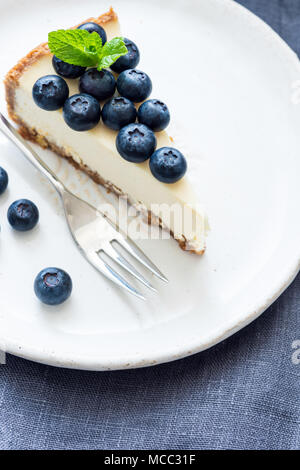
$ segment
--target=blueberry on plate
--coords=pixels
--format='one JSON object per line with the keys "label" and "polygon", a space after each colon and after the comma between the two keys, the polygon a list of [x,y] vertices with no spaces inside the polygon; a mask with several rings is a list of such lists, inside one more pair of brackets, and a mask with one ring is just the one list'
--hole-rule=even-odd
{"label": "blueberry on plate", "polygon": [[112,73],[107,70],[98,71],[96,68],[91,68],[84,73],[80,79],[79,84],[79,89],[81,93],[86,93],[91,95],[95,97],[99,101],[107,99],[113,96],[116,88],[116,82],[114,77]]}
{"label": "blueberry on plate", "polygon": [[70,296],[72,291],[72,282],[71,278],[68,273],[61,269],[57,268],[51,268],[51,267],[42,270],[37,276],[34,283],[34,289],[35,293],[39,300],[48,305],[57,305],[61,304],[67,300]]}
{"label": "blueberry on plate", "polygon": [[1,167],[0,168],[0,195],[4,193],[7,188],[8,184],[8,175],[6,171]]}
{"label": "blueberry on plate", "polygon": [[155,150],[157,142],[155,135],[151,129],[146,126],[142,124],[130,124],[121,129],[117,137],[116,143],[118,151],[123,158],[129,162],[140,163],[148,159],[152,155]]}
{"label": "blueberry on plate", "polygon": [[48,111],[54,111],[62,108],[69,95],[69,88],[66,82],[63,78],[56,75],[47,75],[37,80],[33,87],[32,93],[35,103],[41,108]]}
{"label": "blueberry on plate", "polygon": [[8,210],[7,217],[9,222],[13,229],[24,232],[33,229],[37,225],[39,218],[39,211],[36,205],[32,201],[25,199],[20,199],[11,204]]}
{"label": "blueberry on plate", "polygon": [[133,69],[139,64],[140,58],[140,53],[138,48],[134,42],[126,38],[124,38],[124,42],[126,47],[127,47],[128,53],[125,55],[120,57],[115,63],[111,65],[111,68],[114,72],[119,73],[123,72],[125,70],[129,69]]}
{"label": "blueberry on plate", "polygon": [[72,65],[61,60],[55,56],[53,56],[52,63],[55,70],[57,74],[61,76],[66,78],[73,79],[80,77],[85,72],[86,68],[80,66]]}
{"label": "blueberry on plate", "polygon": [[69,127],[76,131],[85,131],[89,130],[93,128],[99,123],[101,115],[101,110],[99,102],[93,96],[86,94],[77,94],[70,97],[65,103],[63,109],[63,116],[65,121]]}
{"label": "blueberry on plate", "polygon": [[151,93],[152,89],[152,84],[151,80],[147,74],[141,71],[134,69],[126,70],[120,74],[117,80],[117,88],[120,95],[125,97],[129,99],[134,102],[139,102],[143,101],[147,99]]}
{"label": "blueberry on plate", "polygon": [[181,152],[174,148],[168,147],[162,147],[154,152],[150,159],[150,169],[155,178],[164,183],[172,184],[178,181],[185,175],[187,168],[187,163],[185,158]]}
{"label": "blueberry on plate", "polygon": [[104,106],[102,110],[102,119],[105,125],[114,130],[119,130],[123,127],[127,125],[136,121],[137,112],[135,106],[131,101],[126,98],[122,97],[115,97],[108,101]]}
{"label": "blueberry on plate", "polygon": [[105,31],[101,26],[96,23],[91,22],[87,22],[79,26],[77,29],[85,30],[89,32],[90,33],[94,32],[98,33],[102,40],[102,45],[104,45],[107,41],[107,36]]}
{"label": "blueberry on plate", "polygon": [[158,132],[164,130],[168,125],[170,121],[170,114],[167,106],[162,102],[158,100],[154,99],[150,99],[142,104],[139,108],[138,113],[138,118],[139,122],[144,124],[151,128],[153,131]]}

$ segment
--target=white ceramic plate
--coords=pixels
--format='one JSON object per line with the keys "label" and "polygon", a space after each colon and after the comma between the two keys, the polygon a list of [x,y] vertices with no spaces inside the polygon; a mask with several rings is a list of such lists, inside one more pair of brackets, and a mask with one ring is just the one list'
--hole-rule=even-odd
{"label": "white ceramic plate", "polygon": [[[119,15],[124,35],[136,40],[142,51],[141,68],[150,74],[154,83],[153,95],[166,101],[172,110],[173,122],[170,132],[177,140],[177,145],[188,154],[190,175],[209,214],[212,231],[208,240],[207,254],[202,258],[182,252],[174,241],[148,241],[140,244],[171,280],[168,286],[156,282],[160,295],[149,295],[147,303],[140,302],[120,291],[94,271],[81,256],[70,239],[58,199],[49,185],[31,167],[13,146],[0,136],[0,164],[8,170],[10,178],[9,191],[0,198],[1,233],[0,246],[0,339],[8,352],[37,361],[64,367],[99,370],[139,367],[174,360],[208,348],[237,331],[261,314],[292,281],[299,269],[300,249],[300,184],[300,113],[297,104],[300,70],[298,59],[276,34],[257,18],[238,5],[228,0],[151,0],[114,0],[113,5]],[[48,31],[78,23],[82,19],[100,14],[110,6],[108,1],[40,0],[0,0],[1,32],[1,77],[23,55],[47,37]],[[74,291],[70,301],[58,308],[47,308],[39,303],[33,294],[33,281],[36,274],[45,266],[58,266],[67,270],[74,280]],[[20,197],[27,197],[38,203],[41,215],[39,227],[30,234],[13,233],[5,219],[9,203]],[[48,152],[40,152],[72,188],[93,203],[103,194],[84,176],[78,176],[69,165]]]}

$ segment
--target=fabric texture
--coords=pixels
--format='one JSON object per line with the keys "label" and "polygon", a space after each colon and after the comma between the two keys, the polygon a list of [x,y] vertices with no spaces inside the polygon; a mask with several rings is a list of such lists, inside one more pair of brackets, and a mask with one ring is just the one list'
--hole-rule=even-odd
{"label": "fabric texture", "polygon": [[[300,449],[300,275],[295,282],[265,314],[245,329],[212,349],[186,359],[153,368],[117,372],[95,373],[59,369],[32,363],[9,355],[6,365],[0,366],[0,449],[174,449]],[[239,0],[241,4],[249,8],[272,26],[296,51],[300,54],[300,0]]]}

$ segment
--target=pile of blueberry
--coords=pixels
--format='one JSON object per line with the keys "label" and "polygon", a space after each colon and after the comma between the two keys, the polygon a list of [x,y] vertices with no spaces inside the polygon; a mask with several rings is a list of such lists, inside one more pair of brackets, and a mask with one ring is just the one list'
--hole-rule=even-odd
{"label": "pile of blueberry", "polygon": [[[162,102],[156,99],[147,100],[152,90],[152,83],[150,77],[145,73],[135,68],[140,60],[139,50],[135,43],[125,37],[124,42],[129,52],[117,60],[111,67],[114,72],[119,74],[117,81],[111,71],[106,69],[99,71],[95,68],[87,69],[83,67],[71,65],[53,56],[53,67],[58,75],[47,75],[37,80],[33,87],[33,99],[38,106],[45,110],[51,111],[63,108],[63,117],[68,126],[76,131],[87,131],[98,125],[102,116],[103,123],[110,128],[118,132],[116,143],[118,151],[123,158],[130,162],[139,163],[149,159],[151,172],[160,181],[166,183],[174,183],[183,177],[187,168],[186,160],[180,151],[170,147],[164,147],[156,150],[157,141],[154,133],[164,130],[170,122],[170,114],[167,106]],[[85,23],[78,28],[91,32],[97,32],[101,37],[103,45],[107,40],[105,30],[95,23]],[[79,78],[79,93],[69,97],[69,88],[64,78],[73,79]],[[144,102],[137,111],[134,103]],[[104,104],[102,111],[99,101],[109,100]],[[117,89],[119,96],[114,96]]]}
{"label": "pile of blueberry", "polygon": [[[57,268],[46,268],[39,273],[36,278],[34,284],[34,290],[37,297],[44,303],[48,305],[58,305],[64,302],[70,297],[72,290],[72,281],[68,273],[61,269]],[[37,224],[39,220],[39,211],[36,205],[31,201],[27,199],[21,199],[12,203],[8,209],[7,218],[12,228],[20,232],[25,232],[33,229]],[[9,179],[6,171],[0,166],[0,195],[4,193],[7,188]]]}

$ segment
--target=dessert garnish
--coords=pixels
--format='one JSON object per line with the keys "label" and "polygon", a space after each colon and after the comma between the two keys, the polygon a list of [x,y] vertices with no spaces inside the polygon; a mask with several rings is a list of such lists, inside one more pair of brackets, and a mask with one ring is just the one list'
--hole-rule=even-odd
{"label": "dessert garnish", "polygon": [[[155,152],[157,141],[154,132],[162,132],[170,123],[170,113],[165,103],[156,99],[147,100],[152,90],[152,81],[146,73],[134,68],[140,60],[140,54],[136,44],[126,38],[117,37],[108,42],[103,27],[93,23],[86,23],[75,30],[60,30],[49,33],[49,49],[54,54],[53,67],[61,76],[50,75],[40,78],[33,86],[33,97],[36,104],[43,109],[51,111],[63,107],[63,116],[67,126],[76,131],[87,131],[97,126],[102,116],[104,124],[111,129],[119,131],[116,141],[116,146],[120,155],[129,162],[140,163],[150,159],[150,168],[153,176],[162,182],[170,184],[178,181],[184,176],[187,166],[185,158],[179,150],[168,148],[159,149]],[[78,85],[80,93],[69,97],[69,87],[63,78],[80,77]],[[120,72],[117,80],[107,68]],[[99,102],[109,99],[102,111]],[[135,103],[144,102],[137,111]],[[120,96],[112,98],[116,89]],[[135,124],[137,116],[139,123]]]}
{"label": "dessert garnish", "polygon": [[100,36],[103,46],[107,41],[107,36],[106,32],[104,28],[98,24],[93,22],[86,22],[77,27],[77,29],[84,30],[88,31],[90,33],[95,32]]}
{"label": "dessert garnish", "polygon": [[102,110],[102,119],[104,124],[108,127],[114,130],[119,130],[123,127],[136,121],[137,113],[136,109],[133,102],[124,97],[114,97],[105,104]]}
{"label": "dessert garnish", "polygon": [[33,98],[36,104],[41,108],[47,111],[54,111],[59,109],[63,106],[69,95],[69,88],[66,82],[63,78],[56,75],[48,75],[38,79],[34,85],[32,92]]}
{"label": "dessert garnish", "polygon": [[96,67],[98,71],[109,67],[122,56],[128,53],[126,46],[122,37],[116,37],[104,44],[100,35],[96,32],[90,32],[84,29],[68,30],[60,30],[48,33],[48,45],[51,52],[59,59],[69,64],[84,67]]}
{"label": "dessert garnish", "polygon": [[139,50],[137,46],[134,42],[127,38],[124,38],[124,42],[126,47],[127,47],[128,53],[125,55],[119,58],[111,67],[111,68],[114,72],[119,73],[123,72],[124,70],[131,69],[135,68],[138,64],[140,60],[140,54]]}
{"label": "dessert garnish", "polygon": [[53,67],[57,74],[65,78],[73,79],[78,78],[85,72],[86,68],[87,67],[76,66],[63,61],[59,59],[55,56],[53,56],[52,63]]}
{"label": "dessert garnish", "polygon": [[63,109],[63,116],[66,123],[69,127],[76,131],[86,131],[92,129],[99,123],[101,115],[101,110],[99,102],[92,96],[88,94],[78,94],[72,96],[66,100]]}
{"label": "dessert garnish", "polygon": [[152,83],[150,77],[146,73],[139,70],[133,69],[128,69],[120,74],[117,80],[117,89],[120,95],[125,97],[136,103],[142,102],[147,99],[150,95],[152,90]]}
{"label": "dessert garnish", "polygon": [[153,175],[160,181],[164,183],[170,184],[174,183],[178,181],[185,175],[187,168],[187,163],[185,158],[182,153],[178,150],[174,148],[168,147],[162,147],[153,153],[150,158],[150,169]]}
{"label": "dessert garnish", "polygon": [[146,126],[142,124],[129,124],[121,129],[117,137],[116,143],[118,151],[122,157],[126,160],[130,162],[136,163],[140,163],[148,160],[155,150],[157,144],[157,140],[153,131]]}
{"label": "dessert garnish", "polygon": [[116,87],[116,82],[115,78],[111,72],[105,69],[99,71],[95,68],[91,68],[86,71],[81,77],[79,81],[79,89],[81,93],[86,93],[91,95],[95,97],[98,101],[102,101],[111,97],[114,95]]}
{"label": "dessert garnish", "polygon": [[70,297],[72,290],[72,282],[71,278],[67,272],[62,269],[50,267],[42,270],[37,276],[34,282],[34,290],[36,295],[40,301],[47,305],[56,306],[54,305],[59,305],[66,301]]}
{"label": "dessert garnish", "polygon": [[10,224],[13,229],[23,232],[28,231],[34,228],[37,224],[39,220],[39,211],[36,205],[31,201],[27,199],[20,199],[11,204],[8,210],[7,217]]}
{"label": "dessert garnish", "polygon": [[166,104],[156,99],[150,99],[142,104],[139,108],[138,113],[138,118],[139,122],[144,124],[151,128],[154,132],[159,132],[165,129],[169,125],[170,121],[170,113]]}
{"label": "dessert garnish", "polygon": [[7,188],[9,179],[8,180],[8,175],[6,171],[6,170],[1,167],[0,168],[0,195],[4,193]]}

